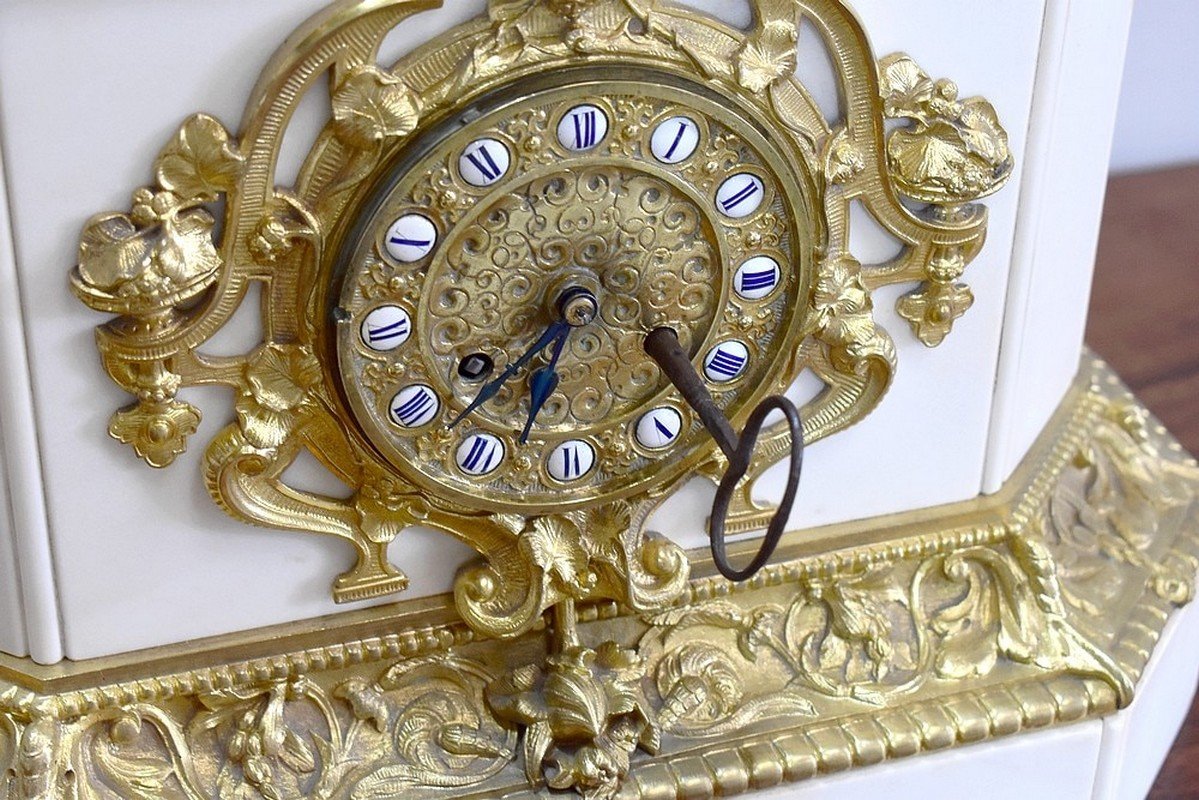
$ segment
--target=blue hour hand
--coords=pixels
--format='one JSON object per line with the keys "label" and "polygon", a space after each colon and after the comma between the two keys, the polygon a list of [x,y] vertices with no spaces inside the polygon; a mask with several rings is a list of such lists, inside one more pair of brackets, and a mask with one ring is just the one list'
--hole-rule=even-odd
{"label": "blue hour hand", "polygon": [[563,320],[559,320],[551,325],[543,334],[537,342],[518,359],[510,363],[501,375],[484,386],[470,405],[451,422],[448,427],[453,428],[460,424],[463,420],[498,394],[505,384],[530,362],[533,358],[569,329],[568,323]]}
{"label": "blue hour hand", "polygon": [[534,372],[530,379],[530,409],[528,418],[520,438],[520,444],[526,444],[532,427],[538,415],[559,384],[559,375],[555,369],[569,336],[569,329],[561,332],[554,346],[550,362],[546,367],[541,368]]}

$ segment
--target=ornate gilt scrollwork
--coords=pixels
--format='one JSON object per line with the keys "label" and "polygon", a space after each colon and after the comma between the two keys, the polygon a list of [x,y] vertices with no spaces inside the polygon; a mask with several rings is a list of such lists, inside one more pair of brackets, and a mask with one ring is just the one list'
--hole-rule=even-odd
{"label": "ornate gilt scrollwork", "polygon": [[[358,204],[363,185],[424,125],[517,77],[578,65],[651,64],[745,103],[777,129],[808,180],[816,275],[800,338],[771,387],[781,390],[809,369],[828,385],[803,411],[808,443],[860,421],[882,400],[896,368],[895,344],[874,318],[872,290],[887,284],[921,282],[898,302],[921,342],[936,346],[974,299],[960,277],[983,243],[987,214],[972,202],[998,189],[1013,169],[1005,135],[985,100],[959,100],[952,82],[933,82],[905,55],[876,61],[854,16],[838,0],[755,0],[756,27],[743,33],[674,5],[617,1],[492,0],[486,17],[456,29],[392,67],[375,64],[381,40],[407,17],[439,4],[433,0],[339,3],[307,25],[267,67],[237,136],[208,115],[189,118],[157,159],[154,184],[135,192],[129,212],[97,216],[85,227],[70,285],[85,304],[115,316],[96,336],[107,373],[137,401],[114,415],[108,431],[154,468],[170,466],[202,424],[199,411],[179,397],[185,386],[224,385],[234,390],[236,419],[212,439],[205,456],[205,484],[222,509],[251,523],[342,538],[355,548],[357,564],[334,582],[333,596],[342,603],[402,591],[408,578],[388,560],[387,547],[407,526],[430,525],[466,542],[483,556],[457,578],[458,611],[476,631],[516,638],[534,629],[547,609],[558,608],[560,646],[519,684],[492,683],[487,696],[499,717],[523,727],[529,775],[600,798],[612,794],[637,746],[653,749],[657,727],[638,698],[594,694],[587,682],[631,687],[642,679],[641,657],[613,644],[590,649],[574,640],[574,606],[612,599],[643,614],[666,613],[688,591],[689,561],[679,548],[642,527],[670,487],[660,487],[582,512],[560,513],[550,506],[527,516],[474,511],[419,487],[380,461],[342,413],[322,337],[322,286],[340,219]],[[885,698],[928,663],[954,662],[941,639],[951,639],[955,611],[924,606],[914,593],[902,601],[912,629],[929,629],[917,652],[902,653],[886,645],[893,614],[855,599],[853,584],[811,585],[795,607],[706,611],[708,624],[740,638],[742,655],[752,661],[763,647],[792,671],[796,688],[830,697]],[[276,769],[308,775],[327,766],[349,733],[331,710],[331,695],[301,681],[211,702],[238,709],[228,769],[264,798],[298,790],[276,784]],[[734,656],[693,648],[672,653],[650,673],[667,692],[670,726],[690,732],[700,717],[756,706],[738,686]],[[418,737],[400,748],[415,765],[377,771],[361,797],[374,797],[468,763],[486,779],[513,750],[508,735],[469,722],[436,729],[437,769],[427,763],[430,744]],[[276,162],[288,123],[303,94],[319,87],[330,74],[330,117],[294,187],[276,186]],[[795,74],[800,18],[813,22],[833,55],[846,113],[830,125]],[[262,285],[264,341],[241,357],[209,356],[203,347],[245,301],[251,285]],[[860,264],[849,251],[849,207],[858,199],[905,248],[887,265]],[[998,594],[978,607],[1002,606],[1006,562],[961,556],[928,567],[927,576]],[[729,528],[751,530],[773,514],[749,498],[753,482],[790,449],[786,427],[765,431]],[[354,490],[345,501],[289,487],[283,473],[307,449]],[[153,728],[169,751],[179,753],[189,733],[129,707],[96,752],[107,752]],[[328,736],[313,743],[289,738],[278,717],[294,702],[306,702]],[[471,209],[447,173],[430,175],[422,191],[445,213],[464,219]],[[382,733],[385,688],[367,685],[337,693]],[[695,250],[689,265],[708,259],[699,212],[660,247]],[[606,181],[669,196],[685,218],[689,202],[648,178],[612,173]],[[535,163],[546,120],[530,115],[516,157]],[[600,466],[629,465],[639,456],[625,442],[604,440],[598,455]],[[151,781],[165,769],[191,781],[173,763],[124,769],[127,786]],[[735,321],[737,334],[755,340],[767,329],[764,315],[746,312]],[[669,264],[641,279],[702,284],[703,274],[678,272]],[[450,441],[433,433],[419,442],[422,457],[444,456]],[[400,274],[370,274],[391,294],[415,291]],[[781,235],[767,222],[738,234],[756,246]],[[634,375],[603,401],[640,395]],[[714,450],[699,472],[719,476],[722,456]],[[561,709],[573,703],[588,720],[562,722]],[[29,722],[31,765],[42,734]],[[630,213],[616,192],[604,200],[617,213]],[[705,689],[686,670],[708,664]],[[630,105],[619,112],[633,121],[645,110]],[[886,134],[886,121],[903,118],[910,123]],[[700,159],[694,182],[712,181]],[[816,701],[796,696],[791,712]],[[680,618],[659,632],[697,623]],[[900,196],[928,205],[912,212]],[[707,318],[696,295],[696,324]],[[568,379],[594,385],[595,374]]]}
{"label": "ornate gilt scrollwork", "polygon": [[[837,2],[759,2],[756,29],[739,36],[692,12],[605,0],[567,6],[532,1],[492,3],[487,19],[447,35],[441,45],[443,72],[417,72],[411,59],[387,70],[371,61],[382,35],[425,4],[398,1],[312,21],[304,49],[284,52],[271,64],[238,139],[205,114],[188,120],[158,158],[155,185],[136,191],[129,213],[100,215],[85,229],[71,286],[86,303],[119,316],[97,335],[111,377],[137,397],[137,404],[115,414],[109,431],[153,466],[169,466],[201,424],[199,412],[177,396],[184,385],[220,383],[236,389],[238,424],[222,433],[209,452],[209,488],[230,513],[263,524],[342,536],[356,545],[361,561],[334,588],[339,601],[401,590],[407,583],[382,552],[407,519],[432,514],[469,542],[481,526],[514,546],[516,532],[502,524],[482,525],[450,506],[382,521],[371,456],[349,436],[310,360],[317,357],[311,284],[326,253],[333,223],[347,208],[355,187],[436,112],[524,71],[614,57],[652,60],[700,77],[717,91],[758,94],[820,186],[823,208],[814,210],[824,241],[810,316],[813,329],[777,382],[780,387],[807,368],[829,385],[805,410],[805,434],[809,443],[852,424],[882,399],[897,363],[891,339],[873,320],[871,290],[886,283],[920,280],[922,286],[900,299],[900,310],[925,344],[937,344],[974,299],[959,277],[982,243],[986,215],[970,202],[999,188],[1011,170],[1011,157],[992,108],[980,98],[959,101],[952,82],[934,82],[906,56],[889,56],[875,66],[868,51],[848,39],[861,32],[852,16]],[[286,122],[303,92],[332,67],[331,119],[295,189],[273,188],[274,164]],[[796,31],[801,16],[817,24],[835,54],[847,112],[844,122],[831,128],[794,75]],[[269,287],[263,311],[268,336],[262,347],[242,358],[206,357],[201,345],[232,316],[255,280]],[[848,251],[849,204],[858,198],[908,248],[893,263],[861,266]],[[288,488],[279,477],[304,448],[315,450],[337,475],[362,489],[350,502],[334,502]],[[787,451],[786,430],[767,432],[730,523],[735,531],[755,528],[771,513],[748,500],[753,481]],[[448,176],[430,176],[429,196],[439,204],[462,201]],[[636,455],[610,441],[599,456],[606,465],[626,464]],[[540,123],[533,117],[520,157],[537,159]],[[224,233],[214,241],[213,201],[225,200]],[[765,321],[745,314],[737,334],[755,338]],[[899,202],[899,193],[931,205],[918,215]],[[907,118],[909,125],[883,135],[887,118]],[[417,496],[415,487],[388,487],[387,495]],[[420,443],[432,456],[439,440],[433,435]],[[701,473],[719,475],[719,453]],[[621,111],[633,125],[641,112],[631,107]]]}
{"label": "ornate gilt scrollwork", "polygon": [[[506,640],[482,638],[460,623],[399,618],[367,637],[307,629],[273,640],[272,649],[219,642],[187,656],[188,670],[150,675],[137,659],[82,666],[64,682],[48,667],[38,693],[8,681],[10,662],[0,658],[0,794],[15,800],[138,798],[304,798],[314,800],[521,795],[539,781],[593,798],[720,797],[916,753],[1110,713],[1128,703],[1172,609],[1192,598],[1199,561],[1199,466],[1127,395],[1103,366],[1092,362],[1034,452],[1000,494],[981,503],[893,519],[891,540],[773,565],[754,583],[734,586],[713,577],[691,581],[674,607],[650,613],[565,599],[549,619],[550,643],[538,630]],[[572,544],[579,532],[542,528],[528,546],[548,582],[569,585],[617,555],[615,541],[585,553]],[[876,537],[880,526],[874,520],[847,531],[848,537]],[[179,664],[184,653],[175,650],[154,664]]]}

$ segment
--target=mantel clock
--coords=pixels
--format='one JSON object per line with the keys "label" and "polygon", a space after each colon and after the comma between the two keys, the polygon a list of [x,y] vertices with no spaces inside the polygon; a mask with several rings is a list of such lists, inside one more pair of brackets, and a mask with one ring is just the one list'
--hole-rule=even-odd
{"label": "mantel clock", "polygon": [[[86,226],[71,287],[91,307],[117,316],[97,331],[105,369],[136,401],[113,416],[109,431],[153,467],[169,466],[202,422],[183,387],[221,384],[236,392],[236,418],[207,444],[204,481],[218,505],[247,522],[342,538],[356,550],[357,564],[333,583],[338,602],[402,592],[408,580],[387,558],[387,547],[408,527],[420,524],[459,538],[481,556],[456,579],[455,606],[475,636],[508,639],[548,624],[548,656],[487,684],[484,701],[505,730],[520,730],[528,779],[597,798],[614,796],[636,750],[657,748],[661,730],[643,702],[641,657],[616,642],[584,643],[578,619],[611,601],[640,615],[662,614],[684,602],[691,576],[689,555],[644,522],[683,481],[698,474],[722,485],[712,523],[717,567],[742,579],[723,554],[723,532],[772,531],[753,566],[759,566],[786,524],[803,446],[854,425],[882,401],[897,365],[892,332],[936,347],[974,300],[961,275],[982,246],[988,217],[976,200],[1001,188],[1013,169],[1006,136],[990,104],[928,74],[902,53],[876,60],[853,14],[837,0],[755,0],[753,26],[741,31],[694,10],[649,0],[491,0],[486,15],[427,42],[392,66],[376,63],[382,38],[432,0],[339,1],[296,33],[266,69],[236,136],[210,115],[189,118],[157,159],[154,184],[135,192],[130,211],[97,216]],[[331,116],[292,187],[277,186],[276,167],[284,133],[302,96],[328,84]],[[828,41],[844,114],[829,120],[795,72],[801,19]],[[261,286],[264,341],[242,357],[209,356],[204,344],[229,321],[255,284]],[[483,768],[444,779],[485,781],[509,762],[461,724],[441,731],[439,758]],[[849,208],[857,200],[904,247],[886,264],[861,264],[849,254]],[[346,500],[289,487],[283,473],[306,450],[353,490]],[[896,308],[911,330],[889,332],[875,323],[872,291],[896,283],[908,285]],[[772,465],[791,459],[787,494],[773,506],[751,497],[752,484]],[[807,371],[824,387],[798,410],[781,396]],[[246,768],[246,779],[261,790],[266,777]]]}

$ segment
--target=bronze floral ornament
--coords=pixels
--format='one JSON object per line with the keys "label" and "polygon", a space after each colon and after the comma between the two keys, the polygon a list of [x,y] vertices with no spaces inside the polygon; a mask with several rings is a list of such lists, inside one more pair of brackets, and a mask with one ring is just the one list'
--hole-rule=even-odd
{"label": "bronze floral ornament", "polygon": [[[492,0],[486,14],[439,37],[392,66],[375,63],[382,39],[433,1],[341,2],[309,22],[269,65],[236,132],[202,113],[186,121],[157,159],[153,185],[136,191],[129,212],[101,215],[86,225],[70,285],[85,304],[116,317],[96,332],[104,368],[137,402],[115,414],[109,431],[153,467],[168,467],[202,426],[186,388],[213,384],[233,389],[235,414],[204,451],[204,485],[221,508],[244,522],[343,539],[356,562],[333,582],[333,598],[346,603],[404,591],[409,578],[390,560],[407,527],[431,527],[470,545],[481,556],[456,577],[453,606],[474,637],[527,643],[550,622],[554,634],[512,671],[421,645],[381,675],[353,675],[336,684],[275,675],[199,702],[229,708],[197,724],[206,736],[221,736],[228,763],[214,784],[251,795],[331,797],[347,783],[363,798],[499,782],[516,761],[529,781],[605,800],[625,786],[637,760],[659,750],[661,729],[683,737],[735,729],[772,715],[813,718],[828,701],[878,705],[924,684],[941,639],[954,640],[953,613],[905,599],[907,627],[895,629],[899,591],[866,569],[839,583],[806,579],[800,594],[739,608],[699,598],[688,554],[645,521],[692,474],[719,481],[725,459],[638,348],[647,330],[670,324],[699,363],[732,341],[745,348],[745,370],[712,382],[719,404],[736,420],[810,370],[826,387],[802,409],[804,440],[812,443],[857,423],[881,402],[899,365],[891,334],[875,321],[873,290],[892,283],[918,284],[898,305],[924,344],[939,344],[974,297],[960,279],[984,242],[987,212],[974,201],[998,189],[1013,169],[1005,135],[991,106],[928,77],[906,55],[877,60],[849,9],[835,0],[754,0],[755,27],[737,32],[696,11],[648,0]],[[533,403],[511,383],[459,430],[452,423],[477,388],[459,367],[482,352],[503,375],[563,289],[592,292],[600,322],[569,340],[553,397],[529,416],[542,452],[514,439],[508,419]],[[830,123],[794,71],[801,15],[829,42],[846,114]],[[326,90],[330,117],[292,186],[277,186],[276,163],[291,115],[306,92]],[[729,531],[758,529],[777,509],[752,497],[753,483],[791,449],[787,426],[767,428],[730,510]],[[150,731],[174,754],[199,751],[191,726],[126,708],[107,750],[142,745]],[[890,264],[862,264],[849,253],[849,206],[859,198],[905,248]],[[244,355],[212,356],[204,347],[259,287],[264,339]],[[286,470],[307,451],[350,488],[346,498],[325,497],[288,485]],[[1003,581],[1004,567],[984,557],[928,566],[920,581]],[[585,639],[580,631],[605,607],[630,610],[645,630]],[[175,774],[191,798],[210,794],[212,776],[187,773],[178,754],[145,775]],[[635,434],[638,417],[656,409],[678,423],[661,443]],[[756,273],[760,293],[737,282],[736,269],[756,257],[777,267]],[[1056,663],[1103,670],[1063,643]],[[699,628],[725,643],[713,650],[680,641]],[[789,678],[782,688],[752,677],[759,664]],[[309,741],[285,733],[303,718],[322,732]],[[138,785],[138,769],[108,761],[126,787]],[[892,645],[892,638],[920,629],[920,647]],[[678,126],[673,144],[654,141],[668,120]],[[977,607],[1027,601],[995,593]],[[899,195],[928,204],[912,212]],[[421,694],[416,675],[438,689]]]}
{"label": "bronze floral ornament", "polygon": [[993,193],[1003,186],[1013,171],[1014,163],[1008,144],[1008,137],[1000,124],[994,107],[982,97],[959,100],[957,84],[945,79],[934,81],[909,56],[897,54],[884,58],[879,64],[885,113],[891,118],[912,120],[911,126],[898,128],[889,135],[887,149],[888,160],[899,191],[911,197],[933,203],[969,202]]}
{"label": "bronze floral ornament", "polygon": [[634,651],[622,649],[613,642],[606,642],[594,651],[575,642],[566,645],[548,659],[544,667],[530,664],[490,684],[487,700],[498,718],[523,727],[523,755],[527,778],[536,785],[544,769],[546,785],[554,789],[577,789],[587,800],[611,800],[629,771],[631,755],[638,747],[653,755],[659,749],[659,733],[652,719],[652,708],[641,687],[645,676],[644,660]]}
{"label": "bronze floral ornament", "polygon": [[[844,526],[851,548],[793,559],[806,537],[792,534],[783,544],[785,558],[752,583],[736,585],[698,572],[671,608],[648,614],[602,602],[559,602],[547,621],[554,640],[538,629],[503,641],[482,637],[454,616],[451,604],[397,612],[356,631],[282,630],[268,652],[233,636],[172,657],[162,669],[122,657],[86,666],[65,685],[51,674],[34,690],[0,675],[0,784],[14,798],[130,798],[300,797],[320,800],[522,794],[551,782],[585,796],[665,796],[725,797],[960,744],[1107,715],[1129,703],[1170,612],[1193,596],[1199,557],[1199,467],[1128,394],[1103,365],[1088,359],[1066,404],[1003,493],[932,514],[922,511],[893,520],[894,539],[862,545],[878,532],[876,520]],[[571,545],[542,560],[569,575],[584,562]]]}

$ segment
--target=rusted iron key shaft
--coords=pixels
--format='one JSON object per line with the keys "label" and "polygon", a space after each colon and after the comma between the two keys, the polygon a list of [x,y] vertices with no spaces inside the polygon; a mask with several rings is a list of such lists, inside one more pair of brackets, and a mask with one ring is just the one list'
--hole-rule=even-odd
{"label": "rusted iron key shaft", "polygon": [[[717,405],[678,339],[676,332],[669,328],[658,328],[646,336],[644,350],[660,367],[701,421],[727,458],[729,466],[718,487],[709,521],[709,534],[714,562],[721,574],[732,581],[743,581],[753,576],[768,562],[780,540],[794,504],[802,469],[804,442],[801,419],[793,403],[781,396],[768,397],[753,410],[740,437]],[[788,481],[779,507],[772,519],[757,553],[748,566],[739,571],[728,562],[725,534],[726,523],[733,495],[749,468],[757,441],[766,417],[773,411],[781,411],[790,429],[792,444]]]}

